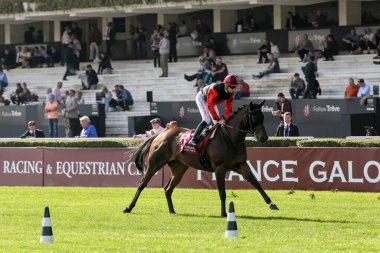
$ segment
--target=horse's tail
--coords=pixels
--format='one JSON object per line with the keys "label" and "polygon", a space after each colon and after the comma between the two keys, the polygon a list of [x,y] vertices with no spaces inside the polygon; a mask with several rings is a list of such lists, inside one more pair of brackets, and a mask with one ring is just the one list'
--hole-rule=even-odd
{"label": "horse's tail", "polygon": [[145,165],[146,158],[149,152],[151,144],[152,144],[155,139],[158,135],[159,134],[156,134],[150,137],[142,143],[141,143],[137,149],[133,152],[132,159],[134,161],[137,168],[141,173],[143,173]]}

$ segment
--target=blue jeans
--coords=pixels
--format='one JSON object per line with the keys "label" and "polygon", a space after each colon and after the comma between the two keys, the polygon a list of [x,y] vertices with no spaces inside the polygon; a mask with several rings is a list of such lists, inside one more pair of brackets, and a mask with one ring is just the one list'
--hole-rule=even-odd
{"label": "blue jeans", "polygon": [[55,138],[58,137],[58,119],[48,119],[49,127],[49,135],[51,138]]}

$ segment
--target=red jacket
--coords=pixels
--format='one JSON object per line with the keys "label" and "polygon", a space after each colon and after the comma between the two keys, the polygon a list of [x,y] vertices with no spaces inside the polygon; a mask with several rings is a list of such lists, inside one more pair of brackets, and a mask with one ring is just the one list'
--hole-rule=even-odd
{"label": "red jacket", "polygon": [[227,119],[231,116],[232,112],[233,104],[234,93],[228,93],[226,92],[224,87],[224,83],[221,83],[217,84],[212,84],[212,86],[208,89],[206,102],[207,102],[208,109],[211,115],[214,120],[219,121],[220,119],[215,110],[213,106],[223,103],[223,101],[226,101],[225,106],[225,118]]}

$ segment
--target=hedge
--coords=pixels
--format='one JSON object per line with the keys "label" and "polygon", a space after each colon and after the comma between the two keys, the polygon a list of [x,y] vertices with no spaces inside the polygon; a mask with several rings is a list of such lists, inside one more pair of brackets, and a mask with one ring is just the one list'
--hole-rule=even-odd
{"label": "hedge", "polygon": [[[0,140],[0,147],[50,147],[73,148],[115,148],[136,147],[143,141],[139,140],[127,138],[108,138],[104,139],[100,138],[94,139],[63,139],[6,139]],[[315,139],[293,138],[270,137],[266,142],[262,143],[253,138],[247,138],[245,143],[247,147],[380,147],[380,139]]]}

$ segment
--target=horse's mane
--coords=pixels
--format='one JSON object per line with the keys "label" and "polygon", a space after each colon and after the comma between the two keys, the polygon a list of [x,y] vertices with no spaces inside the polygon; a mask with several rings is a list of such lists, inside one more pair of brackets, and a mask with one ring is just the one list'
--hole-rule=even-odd
{"label": "horse's mane", "polygon": [[240,106],[237,110],[235,110],[231,116],[227,121],[228,122],[232,120],[232,119],[236,117],[236,115],[240,114],[241,111],[248,106],[249,108],[249,104],[247,105]]}

